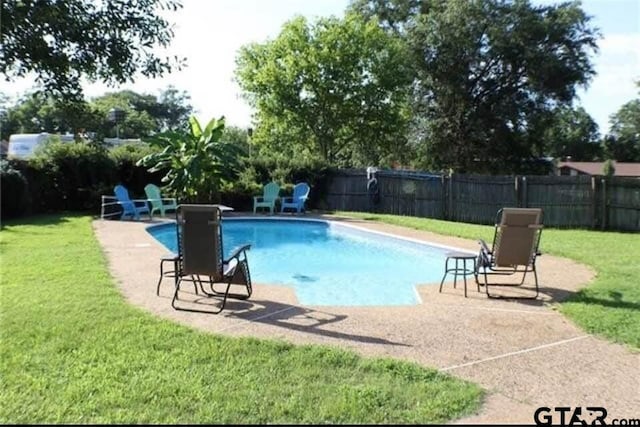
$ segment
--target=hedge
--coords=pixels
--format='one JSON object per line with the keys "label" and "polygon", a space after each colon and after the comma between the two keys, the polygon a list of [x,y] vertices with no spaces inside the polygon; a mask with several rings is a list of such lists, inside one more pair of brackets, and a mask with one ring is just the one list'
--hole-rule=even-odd
{"label": "hedge", "polygon": [[[66,211],[85,211],[100,214],[101,195],[113,195],[113,187],[119,183],[128,188],[132,198],[144,198],[144,186],[151,182],[162,188],[162,172],[150,173],[143,167],[135,166],[136,161],[151,151],[146,144],[125,145],[110,149],[84,143],[65,143],[53,142],[48,144],[31,160],[2,160],[0,172],[2,202],[1,217],[6,218],[33,214]],[[253,196],[261,194],[263,185],[273,179],[281,185],[281,196],[291,195],[294,184],[304,181],[310,184],[312,190],[308,204],[309,208],[322,207],[321,196],[326,188],[329,169],[323,162],[312,160],[276,160],[262,157],[251,159],[243,159],[237,179],[221,188],[221,203],[232,206],[239,211],[252,210]],[[180,203],[180,195],[173,195],[163,190],[163,194],[176,197]]]}

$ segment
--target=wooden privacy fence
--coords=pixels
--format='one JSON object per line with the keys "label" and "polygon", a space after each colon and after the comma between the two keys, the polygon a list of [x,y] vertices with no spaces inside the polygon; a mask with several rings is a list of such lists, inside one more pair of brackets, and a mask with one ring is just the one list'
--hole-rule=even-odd
{"label": "wooden privacy fence", "polygon": [[454,174],[450,176],[409,171],[381,171],[377,173],[379,197],[378,203],[373,203],[367,191],[367,176],[365,170],[341,170],[330,176],[324,200],[329,210],[364,211],[431,218],[470,223],[493,224],[496,213],[501,207],[538,207],[543,209],[545,226],[561,227],[640,231],[640,178],[589,176],[495,176]]}

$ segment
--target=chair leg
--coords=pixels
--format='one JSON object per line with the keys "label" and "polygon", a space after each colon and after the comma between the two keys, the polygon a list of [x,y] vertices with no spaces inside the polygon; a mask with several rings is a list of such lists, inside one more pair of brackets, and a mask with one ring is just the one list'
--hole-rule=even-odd
{"label": "chair leg", "polygon": [[160,265],[160,276],[157,285],[156,295],[159,296],[160,285],[162,281],[163,277],[163,263],[161,260]]}
{"label": "chair leg", "polygon": [[454,286],[453,284],[454,289],[456,289],[457,281],[457,277],[458,263],[458,259],[455,259],[455,269],[456,271],[454,273]]}
{"label": "chair leg", "polygon": [[218,314],[223,311],[225,307],[227,298],[231,284],[231,282],[227,283],[227,287],[219,309],[215,310],[202,310],[193,308],[181,307],[176,304],[179,299],[178,294],[180,285],[182,281],[182,278],[180,278],[177,283],[176,287],[172,301],[172,306],[175,310],[193,312],[211,314]]}
{"label": "chair leg", "polygon": [[524,285],[525,278],[528,271],[528,266],[523,273],[523,277],[519,284],[495,284],[489,283],[486,271],[486,268],[484,273],[485,279],[485,290],[488,297],[494,299],[503,299],[526,300],[534,300],[538,298],[539,294],[539,286],[536,268],[535,267],[535,263],[532,264],[532,270],[534,274],[535,290],[535,296],[518,296],[500,295],[490,294],[490,286],[515,287]]}
{"label": "chair leg", "polygon": [[176,284],[174,292],[174,296],[173,296],[171,304],[174,309],[178,310],[179,309],[175,304],[178,299],[179,299],[178,294],[180,285],[182,281],[182,278],[179,278],[177,283]]}
{"label": "chair leg", "polygon": [[442,291],[443,284],[448,272],[448,266],[449,258],[447,258],[445,262],[445,272],[441,281],[441,283],[439,289],[439,293],[443,292]]}
{"label": "chair leg", "polygon": [[480,285],[477,278],[477,265],[475,257],[472,261],[473,263],[473,273],[477,287],[477,291],[480,292]]}
{"label": "chair leg", "polygon": [[466,299],[467,296],[467,288],[466,269],[466,259],[463,260],[463,267],[464,271],[463,272],[464,290],[464,295]]}
{"label": "chair leg", "polygon": [[534,275],[535,286],[536,288],[536,293],[534,298],[537,299],[537,298],[539,294],[539,286],[538,282],[537,271],[535,265],[535,261],[532,266],[533,271]]}

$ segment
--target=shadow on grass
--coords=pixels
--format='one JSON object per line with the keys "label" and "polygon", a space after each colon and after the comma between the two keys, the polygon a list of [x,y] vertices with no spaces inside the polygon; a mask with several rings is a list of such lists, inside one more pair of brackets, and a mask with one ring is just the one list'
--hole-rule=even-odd
{"label": "shadow on grass", "polygon": [[70,218],[87,216],[89,213],[73,212],[61,212],[63,213],[47,214],[40,214],[17,218],[13,218],[5,220],[3,219],[0,230],[5,231],[12,231],[12,229],[18,226],[28,226],[39,225],[44,226],[57,225],[68,222]]}
{"label": "shadow on grass", "polygon": [[[613,291],[608,291],[609,299],[605,296],[600,298],[587,295],[589,288],[575,291],[548,286],[540,285],[539,290],[539,297],[536,299],[522,299],[522,297],[535,296],[535,286],[526,282],[523,286],[491,286],[491,292],[504,298],[503,300],[520,304],[524,306],[538,307],[553,303],[575,303],[589,305],[596,305],[604,307],[613,308],[635,310],[640,310],[640,303],[627,301],[622,300],[624,296],[621,292]],[[484,285],[480,285],[480,292],[485,293]],[[475,282],[471,285],[475,288]]]}
{"label": "shadow on grass", "polygon": [[640,310],[640,303],[627,301],[622,300],[623,296],[620,292],[614,291],[608,291],[610,298],[611,299],[594,297],[586,295],[584,292],[578,292],[566,301],[568,303],[576,303],[588,305],[595,305],[603,307],[612,308],[634,310]]}

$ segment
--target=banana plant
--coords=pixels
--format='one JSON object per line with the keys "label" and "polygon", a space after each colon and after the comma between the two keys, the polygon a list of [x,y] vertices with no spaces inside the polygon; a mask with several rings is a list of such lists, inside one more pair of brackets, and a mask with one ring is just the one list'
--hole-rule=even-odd
{"label": "banana plant", "polygon": [[157,147],[161,150],[146,156],[138,161],[136,165],[147,167],[149,172],[167,171],[162,180],[166,189],[174,193],[179,200],[189,202],[204,203],[219,202],[221,185],[236,177],[240,150],[236,145],[220,140],[225,126],[224,117],[211,119],[203,130],[196,117],[192,116],[189,120],[189,131],[170,131],[157,134],[145,140],[150,144]]}

